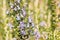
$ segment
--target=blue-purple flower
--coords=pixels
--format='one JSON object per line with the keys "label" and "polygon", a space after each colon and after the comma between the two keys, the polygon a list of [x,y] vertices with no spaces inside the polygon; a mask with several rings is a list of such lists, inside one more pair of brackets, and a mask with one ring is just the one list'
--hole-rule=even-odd
{"label": "blue-purple flower", "polygon": [[23,30],[21,30],[21,34],[24,35],[26,35],[26,32]]}
{"label": "blue-purple flower", "polygon": [[24,22],[20,22],[20,28],[23,29],[24,29],[25,25],[26,26]]}
{"label": "blue-purple flower", "polygon": [[20,10],[19,4],[18,6],[17,4],[17,9]]}
{"label": "blue-purple flower", "polygon": [[9,28],[12,29],[14,26],[10,23],[8,23]]}
{"label": "blue-purple flower", "polygon": [[14,6],[14,4],[10,3],[10,7],[13,8]]}
{"label": "blue-purple flower", "polygon": [[14,40],[18,40],[15,38],[11,39]]}
{"label": "blue-purple flower", "polygon": [[15,0],[19,3],[20,3],[20,0]]}
{"label": "blue-purple flower", "polygon": [[40,26],[47,26],[47,25],[45,21],[41,21],[40,24]]}
{"label": "blue-purple flower", "polygon": [[32,22],[32,18],[29,16],[28,18],[28,22]]}
{"label": "blue-purple flower", "polygon": [[17,11],[17,7],[16,7],[12,10]]}
{"label": "blue-purple flower", "polygon": [[20,16],[18,14],[16,17],[17,20],[20,20]]}
{"label": "blue-purple flower", "polygon": [[35,26],[33,22],[32,25],[33,28]]}
{"label": "blue-purple flower", "polygon": [[23,9],[22,8],[23,15],[26,16],[26,11]]}
{"label": "blue-purple flower", "polygon": [[41,35],[40,34],[38,30],[36,29],[35,28],[34,32],[36,39],[37,40],[39,39]]}
{"label": "blue-purple flower", "polygon": [[6,14],[9,14],[9,10],[8,11],[7,9]]}

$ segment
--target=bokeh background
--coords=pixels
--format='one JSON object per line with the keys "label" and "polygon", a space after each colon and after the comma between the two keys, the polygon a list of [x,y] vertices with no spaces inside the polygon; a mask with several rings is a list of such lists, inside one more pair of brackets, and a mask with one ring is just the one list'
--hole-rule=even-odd
{"label": "bokeh background", "polygon": [[60,0],[0,0],[0,40],[60,40]]}

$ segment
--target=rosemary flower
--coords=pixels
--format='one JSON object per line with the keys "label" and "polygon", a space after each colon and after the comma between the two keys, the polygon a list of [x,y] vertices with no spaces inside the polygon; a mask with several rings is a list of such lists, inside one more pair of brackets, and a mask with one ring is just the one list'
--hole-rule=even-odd
{"label": "rosemary flower", "polygon": [[23,30],[21,30],[21,34],[24,35],[26,35],[26,32]]}
{"label": "rosemary flower", "polygon": [[19,15],[15,16],[18,18],[15,19],[20,20],[20,16]]}
{"label": "rosemary flower", "polygon": [[12,10],[17,11],[17,7],[16,7]]}
{"label": "rosemary flower", "polygon": [[7,9],[6,14],[9,14],[9,10],[8,11]]}
{"label": "rosemary flower", "polygon": [[18,40],[15,38],[13,38],[13,40]]}
{"label": "rosemary flower", "polygon": [[19,3],[20,3],[20,0],[15,0]]}
{"label": "rosemary flower", "polygon": [[14,4],[10,3],[10,7],[13,8],[14,6]]}
{"label": "rosemary flower", "polygon": [[23,29],[25,28],[23,27],[27,26],[23,23],[25,22],[20,22],[20,28]]}
{"label": "rosemary flower", "polygon": [[34,32],[36,40],[38,40],[40,37],[41,36],[37,29],[35,29]]}
{"label": "rosemary flower", "polygon": [[17,9],[20,10],[19,4],[18,6],[17,4]]}
{"label": "rosemary flower", "polygon": [[9,28],[12,29],[14,26],[10,23],[8,23]]}
{"label": "rosemary flower", "polygon": [[26,13],[24,9],[22,9],[23,15],[26,16]]}
{"label": "rosemary flower", "polygon": [[40,24],[40,26],[46,26],[47,25],[45,21],[41,21]]}
{"label": "rosemary flower", "polygon": [[29,16],[28,18],[28,22],[32,22],[32,18]]}

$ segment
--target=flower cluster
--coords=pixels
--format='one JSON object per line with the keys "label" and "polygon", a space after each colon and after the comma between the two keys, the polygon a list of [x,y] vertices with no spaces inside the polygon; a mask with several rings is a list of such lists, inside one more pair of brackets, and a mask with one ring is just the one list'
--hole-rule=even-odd
{"label": "flower cluster", "polygon": [[[7,10],[6,13],[8,18],[13,18],[13,22],[11,22],[13,23],[9,22],[10,21],[12,20],[8,20],[8,21],[8,25],[11,30],[13,29],[13,33],[12,31],[13,35],[12,33],[13,39],[13,40],[17,40],[18,39],[14,37],[17,37],[14,35],[16,32],[17,29],[18,31],[17,30],[18,34],[16,34],[19,39],[20,40],[20,39],[24,40],[30,38],[28,37],[35,34],[33,32],[35,31],[33,29],[35,25],[34,24],[33,20],[29,15],[28,18],[25,17],[27,16],[26,9],[26,5],[28,4],[23,5],[21,9],[21,5],[20,7],[21,0],[17,0],[13,3],[10,2],[9,4],[11,5],[9,7],[11,8]],[[27,22],[24,21],[26,18],[27,20]]]}
{"label": "flower cluster", "polygon": [[[12,34],[13,40],[25,40],[30,38],[32,38],[30,37],[31,36],[33,37],[34,36],[35,40],[39,40],[42,36],[43,38],[48,40],[49,39],[47,34],[45,33],[49,31],[49,32],[52,32],[53,33],[55,29],[56,26],[56,22],[55,19],[56,19],[55,9],[56,9],[55,2],[51,0],[51,1],[49,0],[47,1],[47,3],[46,2],[44,2],[45,4],[44,5],[42,5],[42,8],[41,5],[39,5],[38,0],[36,1],[38,3],[35,5],[35,1],[32,1],[32,0],[14,0],[13,2],[10,2],[8,3],[9,7],[7,7],[6,15],[7,15],[7,23],[8,23],[8,28],[10,28],[9,32],[10,32],[10,30],[12,30],[11,34]],[[60,19],[60,15],[58,15],[58,17]],[[43,4],[41,0],[41,4]],[[42,31],[46,31],[46,32],[42,32]],[[50,39],[50,40],[53,40],[53,39]],[[60,6],[60,4],[58,6]],[[35,7],[35,6],[37,6]],[[30,9],[30,8],[32,8]],[[46,12],[46,11],[48,11]],[[49,23],[49,22],[51,22]],[[48,26],[50,26],[48,27]],[[48,4],[47,3],[48,3]],[[46,4],[47,4],[47,5]],[[46,6],[45,6],[46,5]],[[45,6],[45,7],[44,6]],[[37,10],[38,10],[38,11]],[[35,22],[36,21],[36,22]],[[48,23],[48,24],[47,23]],[[54,34],[53,34],[54,35]]]}
{"label": "flower cluster", "polygon": [[36,40],[40,40],[39,39],[41,36],[39,31],[37,30],[39,29],[35,29],[34,32],[34,33]]}
{"label": "flower cluster", "polygon": [[41,21],[40,24],[40,26],[47,26],[47,25],[45,21]]}

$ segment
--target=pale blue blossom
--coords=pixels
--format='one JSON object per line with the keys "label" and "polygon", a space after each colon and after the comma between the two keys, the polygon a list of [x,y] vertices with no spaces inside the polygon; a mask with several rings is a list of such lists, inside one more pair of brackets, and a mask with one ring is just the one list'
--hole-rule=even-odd
{"label": "pale blue blossom", "polygon": [[17,7],[16,6],[13,10],[17,11]]}
{"label": "pale blue blossom", "polygon": [[14,26],[10,23],[8,23],[9,28],[12,29]]}
{"label": "pale blue blossom", "polygon": [[18,18],[15,19],[20,20],[20,16],[19,15],[15,16]]}
{"label": "pale blue blossom", "polygon": [[23,30],[21,30],[21,34],[24,35],[27,33]]}
{"label": "pale blue blossom", "polygon": [[27,27],[31,27],[30,26],[34,27],[34,23],[31,23],[31,26],[28,22],[27,25]]}
{"label": "pale blue blossom", "polygon": [[28,22],[32,22],[32,18],[29,16],[28,18]]}
{"label": "pale blue blossom", "polygon": [[7,9],[6,14],[9,14],[9,10],[8,11]]}
{"label": "pale blue blossom", "polygon": [[15,0],[19,3],[20,3],[20,0]]}
{"label": "pale blue blossom", "polygon": [[13,40],[18,40],[15,38],[13,38]]}
{"label": "pale blue blossom", "polygon": [[13,8],[14,6],[14,4],[10,3],[10,7]]}
{"label": "pale blue blossom", "polygon": [[26,13],[24,9],[22,9],[23,15],[26,16]]}
{"label": "pale blue blossom", "polygon": [[20,22],[20,28],[23,29],[25,28],[23,27],[27,26],[23,23],[25,22]]}
{"label": "pale blue blossom", "polygon": [[41,37],[41,36],[38,30],[36,29],[35,28],[34,32],[36,39],[37,40]]}
{"label": "pale blue blossom", "polygon": [[47,25],[45,21],[41,21],[40,24],[40,26],[46,26]]}
{"label": "pale blue blossom", "polygon": [[34,27],[34,23],[32,23],[32,27]]}
{"label": "pale blue blossom", "polygon": [[19,5],[18,4],[17,7],[19,11],[20,9]]}

